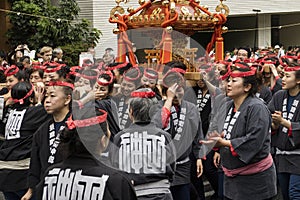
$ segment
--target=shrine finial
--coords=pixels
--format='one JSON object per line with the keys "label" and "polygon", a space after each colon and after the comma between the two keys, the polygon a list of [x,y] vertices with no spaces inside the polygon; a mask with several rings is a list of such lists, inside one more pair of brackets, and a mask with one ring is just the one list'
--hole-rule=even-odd
{"label": "shrine finial", "polygon": [[128,4],[129,0],[115,0],[116,4],[118,5],[122,2],[126,4],[127,2]]}
{"label": "shrine finial", "polygon": [[216,12],[218,12],[222,13],[226,16],[230,15],[229,14],[229,10],[230,11],[228,6],[224,4],[223,5],[223,1],[227,1],[225,0],[220,0],[220,4],[216,7]]}

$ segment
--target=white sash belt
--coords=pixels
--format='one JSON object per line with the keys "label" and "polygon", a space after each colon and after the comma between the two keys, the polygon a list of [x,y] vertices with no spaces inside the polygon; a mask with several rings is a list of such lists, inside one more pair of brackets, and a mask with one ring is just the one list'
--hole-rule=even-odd
{"label": "white sash belt", "polygon": [[0,169],[9,169],[18,170],[29,169],[30,159],[31,158],[26,158],[26,159],[15,161],[0,161]]}

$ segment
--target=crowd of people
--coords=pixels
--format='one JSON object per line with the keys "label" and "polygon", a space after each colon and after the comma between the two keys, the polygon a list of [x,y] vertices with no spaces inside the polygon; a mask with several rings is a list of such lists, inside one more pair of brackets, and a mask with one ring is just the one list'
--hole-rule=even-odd
{"label": "crowd of people", "polygon": [[1,139],[0,146],[0,190],[4,195],[6,200],[55,199],[128,199],[205,200],[204,175],[215,192],[210,199],[242,200],[252,199],[270,200],[279,194],[285,200],[300,199],[300,136],[299,132],[300,104],[300,51],[298,47],[294,47],[285,52],[279,47],[260,50],[253,52],[248,48],[239,48],[231,54],[226,54],[225,60],[213,62],[207,56],[199,62],[196,67],[200,76],[199,80],[185,80],[186,64],[179,61],[172,61],[165,64],[161,73],[150,68],[115,62],[112,48],[107,48],[102,59],[95,59],[95,48],[89,48],[88,52],[92,53],[95,60],[84,60],[82,66],[69,66],[63,62],[63,49],[46,46],[38,50],[35,61],[25,54],[29,52],[27,45],[19,45],[9,57],[1,50],[0,55],[0,118]]}

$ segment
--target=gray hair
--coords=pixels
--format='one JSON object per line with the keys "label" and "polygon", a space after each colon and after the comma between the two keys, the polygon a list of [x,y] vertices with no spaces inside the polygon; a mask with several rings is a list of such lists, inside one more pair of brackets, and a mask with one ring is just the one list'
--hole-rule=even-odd
{"label": "gray hair", "polygon": [[63,53],[62,49],[59,47],[58,47],[54,49],[53,52],[54,53]]}
{"label": "gray hair", "polygon": [[[133,97],[132,97],[129,102],[129,108],[131,111],[134,121],[138,121],[143,122],[152,120],[151,119],[151,111],[154,105],[158,103],[158,101],[156,97],[149,98]],[[153,91],[149,88],[142,88],[135,91],[136,92],[146,92]]]}

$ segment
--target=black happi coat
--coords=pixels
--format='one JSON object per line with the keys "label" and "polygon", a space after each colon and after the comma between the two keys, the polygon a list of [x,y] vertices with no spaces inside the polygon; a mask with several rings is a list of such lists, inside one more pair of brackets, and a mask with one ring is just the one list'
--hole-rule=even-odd
{"label": "black happi coat", "polygon": [[168,126],[165,128],[162,123],[162,108],[164,104],[164,101],[162,101],[157,105],[156,109],[155,114],[152,119],[158,128],[162,128],[170,134],[174,143],[176,150],[176,163],[177,163],[176,167],[174,180],[171,185],[177,185],[186,184],[190,183],[190,161],[188,161],[190,153],[194,152],[193,153],[196,159],[200,159],[203,155],[200,154],[200,149],[201,147],[200,140],[203,139],[203,135],[200,116],[196,105],[187,101],[183,100],[177,112],[177,119],[180,119],[181,111],[185,110],[186,112],[184,119],[179,120],[183,122],[182,127],[182,132],[180,133],[181,137],[177,137],[179,133],[175,128],[173,120],[172,113],[170,116]]}
{"label": "black happi coat", "polygon": [[[202,124],[202,128],[204,136],[205,137],[207,133],[209,127],[211,110],[212,110],[211,94],[210,93],[208,89],[207,93],[203,96],[202,92],[202,98],[199,97],[199,90],[202,90],[198,87],[200,86],[196,86],[192,88],[194,89],[197,100],[197,106],[199,111]],[[208,98],[205,96],[209,96]]]}
{"label": "black happi coat", "polygon": [[132,123],[132,122],[129,117],[129,113],[128,108],[129,110],[129,104],[124,102],[130,97],[125,97],[124,95],[120,94],[117,95],[112,97],[112,99],[115,103],[117,107],[117,113],[119,124],[120,129],[128,128]]}
{"label": "black happi coat", "polygon": [[[120,130],[119,124],[118,113],[116,103],[110,98],[112,97],[106,97],[106,98],[99,100],[91,101],[85,104],[84,106],[85,107],[81,109],[78,107],[73,108],[73,115],[77,118],[79,119],[82,116],[87,112],[95,112],[92,110],[97,109],[101,109],[107,112],[107,121],[111,135],[110,139],[113,143],[113,138]],[[76,103],[75,106],[77,106]]]}
{"label": "black happi coat", "polygon": [[[5,132],[5,140],[0,147],[0,161],[4,164],[8,161],[20,161],[28,158],[28,165],[31,151],[33,134],[45,120],[49,117],[46,112],[43,106],[39,105],[26,108],[10,109],[8,114],[7,127],[6,127],[8,131]],[[13,168],[17,166],[4,167],[3,165],[0,165],[0,191],[16,191],[27,188],[27,182],[28,170],[29,166],[25,166],[18,168]],[[18,115],[13,111],[19,111]],[[21,114],[22,110],[25,113]],[[20,126],[20,128],[16,127]]]}
{"label": "black happi coat", "polygon": [[272,93],[270,89],[271,88],[266,87],[268,86],[262,85],[260,90],[258,94],[257,92],[258,97],[260,98],[267,104],[271,101],[272,97]]}
{"label": "black happi coat", "polygon": [[[222,166],[228,169],[235,169],[246,166],[250,164],[258,162],[267,157],[270,153],[270,146],[271,135],[270,131],[271,125],[271,120],[270,113],[266,106],[259,98],[249,96],[244,101],[237,112],[240,112],[230,132],[230,136],[225,134],[225,138],[230,140],[233,148],[237,155],[238,156],[233,155],[229,147],[224,147],[220,148]],[[245,200],[260,199],[265,199],[270,198],[276,195],[276,178],[274,165],[268,169],[262,172],[248,175],[238,175],[231,177],[224,176],[224,195],[231,199],[241,199]],[[234,114],[228,116],[229,110],[233,108],[233,101],[228,101],[220,107],[220,112],[226,112],[225,116],[222,114],[216,116],[224,119],[215,119],[213,120],[220,122],[217,127],[211,129],[217,130],[220,134],[223,130],[225,121],[224,117],[228,117],[232,120]],[[233,121],[230,121],[230,125]]]}
{"label": "black happi coat", "polygon": [[[280,126],[277,130],[272,131],[272,144],[276,149],[276,165],[278,172],[284,172],[289,173],[296,174],[300,175],[300,127],[300,103],[298,103],[297,107],[293,108],[289,111],[287,111],[287,117],[290,112],[294,113],[292,118],[288,120],[291,122],[291,130],[283,131],[284,127]],[[288,99],[288,90],[282,90],[275,93],[271,101],[268,106],[271,112],[277,111],[281,111],[283,114],[283,110],[287,110],[287,105],[288,104],[284,105],[284,100],[287,101]],[[300,100],[300,92],[295,98],[294,103]],[[292,109],[296,109],[293,112]],[[287,134],[290,132],[292,134]]]}
{"label": "black happi coat", "polygon": [[209,126],[208,133],[210,133],[214,131],[219,131],[218,128],[218,126],[222,126],[224,123],[226,116],[227,109],[225,105],[223,105],[227,102],[232,101],[232,99],[223,94],[220,94],[215,97],[214,107],[212,108],[211,115],[210,125]]}
{"label": "black happi coat", "polygon": [[[50,136],[50,129],[53,131],[52,127],[54,126],[54,122],[52,117],[51,119],[47,120],[36,132],[33,137],[32,149],[31,154],[30,166],[28,178],[28,187],[34,189],[39,182],[44,173],[49,166],[62,160],[62,152],[59,152],[59,147],[55,148],[54,158],[50,164],[49,160],[50,158],[52,154],[51,155],[50,148],[50,143],[53,144],[57,141],[59,145],[59,137],[57,136],[58,132],[55,132],[55,136],[53,137]],[[70,113],[68,113],[63,122],[61,125],[61,128],[65,126],[65,121],[67,120],[70,115]]]}
{"label": "black happi coat", "polygon": [[77,155],[73,155],[62,162],[51,166],[46,172],[42,182],[37,186],[37,200],[43,200],[69,199],[86,200],[137,200],[135,192],[129,180],[119,172],[97,161],[89,154],[79,154]]}
{"label": "black happi coat", "polygon": [[[114,140],[115,146],[112,157],[114,166],[122,171],[128,173],[130,179],[133,180],[135,188],[138,196],[142,196],[152,194],[158,191],[153,191],[153,188],[147,188],[142,186],[143,184],[157,182],[163,180],[172,181],[174,173],[176,151],[170,135],[166,132],[156,127],[153,123],[145,122],[138,122],[131,125],[129,128],[125,129],[115,136]],[[168,187],[166,187],[167,191]]]}
{"label": "black happi coat", "polygon": [[282,90],[282,79],[280,78],[278,79],[277,79],[275,84],[273,88],[270,88],[272,93],[272,95],[273,95],[279,91]]}
{"label": "black happi coat", "polygon": [[107,120],[109,127],[110,133],[111,131],[111,136],[110,138],[112,142],[115,135],[120,131],[118,115],[116,103],[109,97],[106,98],[101,100],[96,100],[95,102],[95,106],[96,108],[105,110],[107,113]]}

